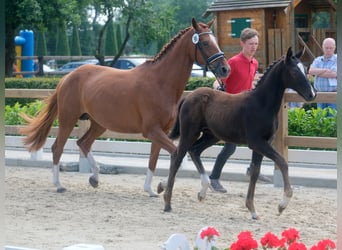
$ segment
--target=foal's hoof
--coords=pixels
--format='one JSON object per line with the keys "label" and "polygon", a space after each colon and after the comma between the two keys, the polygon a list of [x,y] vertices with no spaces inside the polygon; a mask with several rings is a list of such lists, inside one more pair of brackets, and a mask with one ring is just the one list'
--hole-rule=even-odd
{"label": "foal's hoof", "polygon": [[96,180],[92,175],[89,179],[89,181],[90,185],[94,188],[97,188],[98,186],[98,180]]}
{"label": "foal's hoof", "polygon": [[201,202],[205,200],[205,196],[201,196],[201,194],[202,193],[198,192],[198,200]]}
{"label": "foal's hoof", "polygon": [[279,214],[277,215],[281,215],[283,211],[284,211],[286,207],[280,205],[279,204],[278,209]]}
{"label": "foal's hoof", "polygon": [[60,188],[57,188],[57,193],[62,193],[66,192],[66,188],[62,187],[58,187]]}
{"label": "foal's hoof", "polygon": [[171,205],[165,205],[164,210],[164,212],[171,212],[172,210]]}
{"label": "foal's hoof", "polygon": [[255,220],[260,220],[260,218],[256,213],[252,213],[252,219]]}
{"label": "foal's hoof", "polygon": [[163,192],[164,190],[164,186],[162,182],[161,181],[158,185],[157,189],[157,193],[159,194]]}

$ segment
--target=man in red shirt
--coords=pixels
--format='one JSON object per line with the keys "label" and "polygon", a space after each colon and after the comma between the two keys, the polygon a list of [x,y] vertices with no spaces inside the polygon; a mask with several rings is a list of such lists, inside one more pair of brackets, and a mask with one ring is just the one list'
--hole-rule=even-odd
{"label": "man in red shirt", "polygon": [[[258,61],[254,57],[255,54],[258,47],[258,32],[254,29],[246,28],[241,32],[240,39],[240,44],[242,48],[241,52],[228,60],[231,71],[228,77],[222,80],[226,92],[232,94],[240,93],[241,92],[252,89],[253,80],[258,69]],[[236,150],[236,144],[225,143],[223,148],[217,157],[216,161],[211,174],[209,177],[211,182],[212,189],[218,192],[226,193],[227,191],[221,184],[219,181],[223,167],[227,160]],[[259,174],[259,180],[267,182],[270,182],[270,179]],[[214,83],[214,88],[219,88],[221,87],[216,80]],[[247,175],[249,175],[249,167],[247,170]]]}

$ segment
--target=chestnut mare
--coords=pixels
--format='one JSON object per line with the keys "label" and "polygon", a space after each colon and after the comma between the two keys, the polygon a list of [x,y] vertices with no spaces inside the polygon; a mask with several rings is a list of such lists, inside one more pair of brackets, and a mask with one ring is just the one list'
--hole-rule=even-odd
{"label": "chestnut mare", "polygon": [[[247,144],[249,148],[253,150],[251,164],[251,174],[246,201],[246,205],[251,214],[253,219],[259,219],[254,207],[254,199],[255,187],[260,171],[260,166],[264,156],[273,160],[279,167],[283,177],[284,189],[284,196],[278,208],[279,214],[286,208],[292,195],[292,190],[289,180],[287,162],[271,145],[278,123],[277,117],[285,89],[290,88],[295,90],[307,101],[313,100],[316,96],[316,92],[306,77],[303,65],[299,60],[302,52],[298,53],[294,56],[290,47],[285,57],[270,66],[259,81],[255,89],[238,94],[229,94],[208,88],[199,88],[187,96],[180,102],[175,126],[171,131],[170,138],[175,139],[179,136],[179,143],[177,149],[171,156],[171,162],[169,176],[164,196],[165,206],[163,211],[171,211],[171,197],[176,174],[185,155],[187,150],[201,175],[202,189],[197,196],[200,200],[204,199],[210,183],[199,156],[205,149],[221,140],[238,144]],[[165,187],[163,182],[158,185],[158,192],[162,192]]]}
{"label": "chestnut mare", "polygon": [[44,145],[53,121],[57,116],[59,123],[59,130],[55,141],[52,146],[53,158],[53,181],[59,193],[67,190],[61,185],[59,178],[59,164],[65,143],[78,120],[86,118],[90,120],[90,126],[86,133],[77,141],[78,146],[87,158],[91,166],[92,174],[88,180],[93,187],[98,187],[98,167],[91,152],[91,147],[96,138],[104,133],[106,129],[123,133],[141,133],[145,137],[152,141],[149,164],[143,189],[151,196],[158,196],[151,188],[152,177],[155,170],[161,147],[171,154],[175,151],[176,147],[167,135],[174,122],[177,104],[189,79],[192,68],[194,62],[207,65],[217,77],[225,77],[229,72],[229,67],[210,29],[214,19],[207,24],[199,23],[193,17],[191,26],[181,31],[152,59],[130,70],[120,70],[108,67],[92,65],[85,65],[77,69],[63,78],[58,85],[54,94],[47,99],[46,105],[38,115],[32,119],[24,115],[29,124],[19,132],[26,135],[24,142],[30,152],[40,149]]}

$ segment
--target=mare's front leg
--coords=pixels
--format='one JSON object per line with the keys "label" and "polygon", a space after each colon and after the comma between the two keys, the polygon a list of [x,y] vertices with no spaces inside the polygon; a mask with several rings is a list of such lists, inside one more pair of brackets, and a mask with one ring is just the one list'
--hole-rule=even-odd
{"label": "mare's front leg", "polygon": [[161,148],[154,143],[152,141],[151,146],[149,161],[149,165],[147,171],[145,180],[144,185],[144,191],[148,193],[150,197],[158,197],[158,194],[153,191],[151,186],[152,184],[152,180],[157,163],[159,155]]}
{"label": "mare's front leg", "polygon": [[201,179],[201,184],[202,188],[198,194],[198,198],[200,202],[201,201],[205,199],[207,191],[210,185],[210,181],[209,177],[206,173],[200,157],[202,152],[207,148],[213,145],[217,142],[218,142],[218,139],[213,136],[209,131],[205,131],[207,132],[203,132],[202,136],[194,143],[188,151],[188,152],[192,159],[200,175]]}
{"label": "mare's front leg", "polygon": [[[149,127],[150,128],[149,133],[148,133],[144,136],[148,138],[152,141],[151,146],[150,158],[149,159],[149,164],[144,185],[144,190],[149,193],[150,197],[158,197],[158,194],[153,191],[151,186],[152,182],[152,179],[156,168],[157,162],[161,148],[163,148],[168,151],[170,155],[176,151],[176,147],[173,143],[168,137],[165,131],[164,131],[160,128],[155,128],[154,130]],[[160,190],[166,186],[167,185],[160,183],[158,187],[158,193],[163,192]]]}
{"label": "mare's front leg", "polygon": [[263,157],[263,155],[256,153],[258,152],[253,151],[252,156],[252,160],[250,166],[250,177],[247,195],[246,200],[246,206],[251,214],[253,220],[254,219],[259,219],[259,217],[256,212],[254,204],[254,200],[255,190],[256,185],[260,171],[261,164]]}

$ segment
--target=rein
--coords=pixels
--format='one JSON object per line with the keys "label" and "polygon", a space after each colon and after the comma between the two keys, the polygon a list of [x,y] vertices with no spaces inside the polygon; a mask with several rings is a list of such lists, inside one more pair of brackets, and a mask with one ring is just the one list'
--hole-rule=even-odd
{"label": "rein", "polygon": [[[223,58],[224,56],[224,52],[220,51],[210,56],[207,56],[204,50],[203,51],[202,43],[199,38],[202,35],[211,35],[212,33],[212,31],[207,31],[209,32],[205,32],[197,33],[196,31],[192,37],[192,41],[195,45],[195,63],[201,66],[204,66],[206,70],[208,67],[214,74],[216,76],[215,70],[211,67],[211,63],[212,63],[218,59]],[[197,58],[197,49],[199,50],[202,56],[205,60],[206,64],[204,65],[199,64]],[[222,82],[220,81],[219,81],[221,86]]]}

